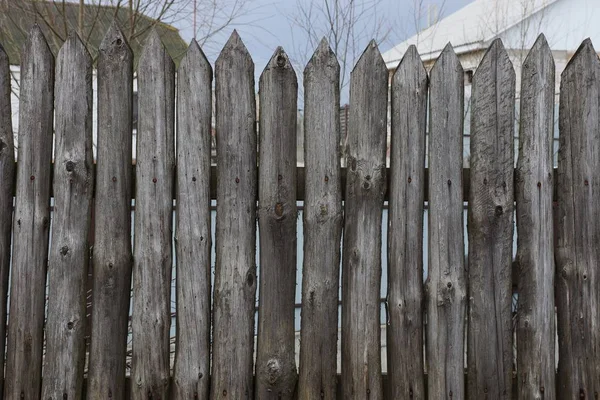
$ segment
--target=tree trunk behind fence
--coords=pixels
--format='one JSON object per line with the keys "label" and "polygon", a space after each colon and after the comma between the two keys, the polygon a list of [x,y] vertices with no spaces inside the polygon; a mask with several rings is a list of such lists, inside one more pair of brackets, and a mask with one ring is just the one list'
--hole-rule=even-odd
{"label": "tree trunk behind fence", "polygon": [[98,109],[98,131],[94,232],[93,263],[93,299],[91,341],[87,390],[87,399],[102,398],[125,399],[125,362],[127,346],[127,334],[131,289],[131,278],[133,259],[131,247],[132,143],[133,54],[118,26],[113,22],[100,45],[97,65]]}
{"label": "tree trunk behind fence", "polygon": [[436,62],[430,74],[429,147],[429,211],[428,218],[429,228],[428,277],[425,287],[427,320],[426,343],[429,399],[464,399],[464,336],[466,289],[464,263],[462,168],[463,146],[463,70],[451,45],[447,45]]}
{"label": "tree trunk behind fence", "polygon": [[343,254],[342,321],[342,392],[344,399],[383,399],[381,371],[380,287],[381,283],[381,232],[383,199],[386,187],[386,164],[387,90],[388,74],[385,64],[373,40],[362,55],[352,73],[350,88],[351,93],[350,128],[348,140],[347,176]]}
{"label": "tree trunk behind fence", "polygon": [[157,31],[152,30],[139,61],[138,73],[139,79],[139,127],[137,137],[135,229],[134,236],[133,298],[132,328],[133,332],[132,379],[132,400],[167,398],[170,373],[170,351],[171,299],[173,194],[175,158],[174,149],[174,64],[160,40]]}
{"label": "tree trunk behind fence", "polygon": [[215,67],[216,89],[216,118],[218,167],[217,188],[216,258],[213,317],[213,359],[211,390],[211,399],[253,399],[253,390],[254,317],[256,289],[256,211],[257,177],[256,166],[257,137],[255,129],[254,65],[248,52],[235,30],[217,60]]}
{"label": "tree trunk behind fence", "polygon": [[35,399],[40,397],[41,381],[45,291],[50,221],[50,198],[54,89],[54,59],[40,28],[36,25],[31,29],[22,57],[20,91],[18,156],[15,212],[14,216],[10,306],[5,389],[4,398],[8,400]]}

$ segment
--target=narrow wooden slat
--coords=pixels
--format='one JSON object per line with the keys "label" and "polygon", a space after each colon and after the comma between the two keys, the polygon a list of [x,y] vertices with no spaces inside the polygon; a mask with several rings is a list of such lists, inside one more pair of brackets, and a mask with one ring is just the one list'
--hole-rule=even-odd
{"label": "narrow wooden slat", "polygon": [[424,399],[423,320],[423,229],[425,145],[427,106],[428,77],[415,46],[410,46],[393,75],[391,88],[392,126],[388,227],[388,235],[387,356],[391,398]]}
{"label": "narrow wooden slat", "polygon": [[385,164],[387,117],[387,69],[376,44],[373,40],[367,47],[353,70],[350,84],[351,102],[348,139],[347,174],[343,252],[342,309],[342,394],[345,399],[383,399],[383,390],[381,377],[380,322],[381,252],[382,237],[381,232],[383,199],[386,188]]}
{"label": "narrow wooden slat", "polygon": [[343,215],[341,201],[342,193],[339,144],[340,140],[339,106],[340,102],[340,65],[327,42],[324,38],[304,70],[304,132],[305,176],[304,187],[305,195],[303,219],[304,242],[303,257],[301,329],[298,400],[307,400],[321,398],[331,400],[336,398],[338,311],[340,259],[340,247]]}
{"label": "narrow wooden slat", "polygon": [[215,67],[216,89],[216,120],[218,165],[217,182],[216,258],[213,317],[213,341],[211,393],[211,399],[253,399],[254,310],[256,293],[256,258],[257,138],[255,129],[256,109],[254,93],[254,64],[238,33],[234,31],[218,58]]}
{"label": "narrow wooden slat", "polygon": [[515,75],[513,66],[499,38],[490,45],[473,78],[471,122],[471,187],[468,217],[469,251],[469,319],[468,342],[468,395],[469,399],[494,398],[511,398],[510,389],[513,364],[512,299],[512,262],[514,201],[513,178],[514,152],[514,117]]}
{"label": "narrow wooden slat", "polygon": [[296,130],[298,85],[295,73],[286,53],[280,46],[274,53],[260,77],[259,86],[260,121],[259,170],[259,206],[258,210],[260,239],[260,286],[256,367],[256,399],[292,399],[297,381],[295,358],[295,332],[294,327],[296,276],[296,223],[297,217],[296,194]]}
{"label": "narrow wooden slat", "polygon": [[91,57],[76,32],[72,30],[57,56],[55,94],[56,98],[54,196],[53,224],[48,274],[48,314],[46,326],[46,347],[42,393],[42,398],[78,398],[82,396],[82,390],[85,356],[86,286],[89,252],[88,238],[91,219],[93,177],[92,170],[93,161],[92,146],[92,62]]}
{"label": "narrow wooden slat", "polygon": [[556,400],[555,383],[555,323],[554,288],[554,247],[552,198],[553,184],[553,149],[555,66],[551,51],[544,36],[540,34],[523,65],[520,98],[520,141],[515,190],[518,235],[517,262],[519,275],[518,282],[517,363],[519,394],[518,398],[525,399],[542,398],[546,400]]}
{"label": "narrow wooden slat", "polygon": [[170,354],[169,341],[171,320],[170,305],[170,295],[172,264],[172,196],[174,181],[175,156],[174,151],[174,63],[161,42],[157,30],[152,30],[140,58],[138,70],[139,94],[139,120],[137,138],[136,200],[134,240],[132,339],[133,343],[132,368],[132,399],[167,399],[170,371]]}
{"label": "narrow wooden slat", "polygon": [[91,340],[87,394],[87,398],[110,398],[116,400],[124,399],[125,385],[125,360],[133,258],[131,246],[131,219],[132,177],[131,170],[132,140],[133,54],[117,24],[113,22],[100,45],[97,64],[98,112],[98,137],[96,179],[93,266],[93,300]]}
{"label": "narrow wooden slat", "polygon": [[[7,307],[8,281],[9,277],[13,212],[13,197],[15,174],[14,140],[13,136],[11,112],[11,84],[9,59],[4,49],[0,43],[0,370],[4,371]],[[3,393],[3,387],[4,379],[0,379],[0,394]]]}
{"label": "narrow wooden slat", "polygon": [[429,222],[428,276],[425,286],[425,305],[427,314],[426,345],[429,399],[464,399],[464,330],[466,295],[464,260],[462,176],[463,140],[463,109],[464,101],[463,70],[452,46],[448,43],[430,72],[429,147]]}
{"label": "narrow wooden slat", "polygon": [[181,62],[178,72],[177,159],[177,170],[176,193],[177,201],[176,224],[177,284],[177,341],[174,371],[173,399],[208,399],[210,368],[211,289],[211,226],[210,203],[210,178],[212,95],[212,68],[195,39],[190,45],[186,55]]}
{"label": "narrow wooden slat", "polygon": [[557,399],[575,398],[593,399],[600,391],[600,270],[600,247],[598,243],[600,236],[600,202],[598,198],[600,161],[600,62],[590,39],[582,43],[561,76],[559,120],[560,138],[557,185],[558,189],[558,203],[556,257],[556,301],[558,316],[557,324],[559,343],[558,387]]}
{"label": "narrow wooden slat", "polygon": [[22,56],[20,90],[19,137],[16,193],[16,202],[14,214],[12,268],[11,276],[10,305],[5,388],[4,399],[34,399],[40,396],[41,385],[42,351],[46,275],[49,239],[50,172],[52,148],[54,90],[54,59],[40,28],[36,24],[30,31]]}

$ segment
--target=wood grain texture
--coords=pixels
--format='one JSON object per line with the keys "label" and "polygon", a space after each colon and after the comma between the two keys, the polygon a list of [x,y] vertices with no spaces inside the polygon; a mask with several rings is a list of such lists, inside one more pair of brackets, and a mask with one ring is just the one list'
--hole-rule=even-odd
{"label": "wood grain texture", "polygon": [[557,185],[558,189],[558,203],[556,255],[556,300],[558,315],[559,361],[557,398],[594,398],[600,391],[600,291],[600,247],[598,243],[600,236],[600,204],[598,200],[600,159],[600,62],[590,39],[584,41],[562,74],[561,81],[559,118],[560,138]]}
{"label": "wood grain texture", "polygon": [[42,352],[46,275],[48,256],[50,213],[50,172],[52,148],[54,92],[54,58],[39,26],[35,25],[30,32],[22,54],[19,117],[19,139],[15,209],[14,216],[10,306],[5,387],[4,399],[37,399],[41,393]]}
{"label": "wood grain texture", "polygon": [[127,346],[127,330],[130,301],[133,258],[131,245],[132,149],[133,54],[117,24],[113,22],[100,45],[97,64],[98,134],[96,176],[93,264],[93,300],[91,342],[87,391],[87,398],[110,398],[116,400],[124,400],[126,367],[125,362]]}
{"label": "wood grain texture", "polygon": [[257,281],[256,274],[257,136],[255,131],[256,111],[254,92],[254,64],[238,33],[234,31],[218,58],[215,64],[217,153],[218,160],[217,183],[216,258],[213,317],[213,347],[211,393],[211,399],[253,399],[254,313]]}
{"label": "wood grain texture", "polygon": [[471,166],[471,187],[468,217],[469,251],[469,319],[468,342],[468,398],[473,399],[511,399],[511,381],[513,364],[512,297],[512,260],[514,212],[513,168],[514,162],[514,126],[515,72],[501,41],[497,39],[490,46],[479,65],[473,79],[472,97],[470,158]]}
{"label": "wood grain texture", "polygon": [[152,30],[140,58],[138,70],[139,94],[139,120],[137,138],[136,201],[135,220],[133,281],[132,342],[132,399],[167,399],[170,373],[170,350],[169,341],[171,320],[170,305],[172,262],[172,195],[174,183],[175,156],[174,149],[174,97],[175,93],[174,64],[160,40],[157,30]]}
{"label": "wood grain texture", "polygon": [[381,374],[380,290],[381,284],[381,232],[383,199],[386,188],[385,165],[387,118],[387,93],[388,71],[375,42],[371,40],[352,72],[350,86],[351,101],[349,124],[347,165],[349,166],[346,189],[342,284],[342,394],[345,399],[382,399],[383,393]]}
{"label": "wood grain texture", "polygon": [[517,360],[519,399],[537,399],[556,400],[555,383],[555,333],[554,270],[554,248],[552,195],[553,187],[553,151],[555,66],[551,51],[544,36],[540,35],[523,64],[520,97],[520,142],[516,176],[515,194],[517,211],[517,249],[518,281]]}
{"label": "wood grain texture", "polygon": [[297,381],[295,358],[295,331],[294,327],[296,276],[296,254],[297,244],[296,233],[297,217],[296,194],[296,130],[298,85],[295,72],[286,53],[280,46],[272,56],[259,80],[260,127],[259,160],[259,203],[260,277],[257,350],[256,359],[256,399],[293,399]]}
{"label": "wood grain texture", "polygon": [[[14,143],[11,113],[11,81],[10,68],[8,56],[0,43],[0,370],[4,370],[6,329],[8,284],[11,253],[11,244],[13,213],[13,196],[16,173],[14,151]],[[3,378],[0,384],[0,394],[3,394]]]}
{"label": "wood grain texture", "polygon": [[429,145],[429,209],[428,220],[429,226],[428,275],[425,287],[425,304],[427,315],[426,338],[426,353],[428,369],[428,390],[430,399],[464,399],[464,341],[466,290],[464,260],[462,171],[463,145],[463,111],[464,99],[463,70],[452,46],[448,43],[430,72]]}
{"label": "wood grain texture", "polygon": [[396,399],[424,399],[423,320],[423,237],[425,142],[427,123],[427,107],[428,77],[415,46],[410,46],[392,77],[391,107],[392,119],[388,224],[388,236],[387,249],[388,253],[387,336],[387,353],[389,380],[389,397]]}
{"label": "wood grain texture", "polygon": [[210,370],[211,284],[211,230],[210,197],[211,125],[212,107],[212,68],[197,42],[193,40],[180,64],[178,72],[177,117],[177,179],[176,186],[177,208],[176,216],[177,292],[177,338],[172,399],[208,399]]}
{"label": "wood grain texture", "polygon": [[340,93],[340,66],[327,41],[323,38],[304,71],[304,122],[305,196],[303,218],[304,241],[303,256],[301,327],[299,384],[298,389],[298,400],[308,400],[318,398],[330,400],[336,399],[339,277],[340,269],[340,247],[343,217],[341,200],[342,194],[340,159],[340,124],[339,115]]}
{"label": "wood grain texture", "polygon": [[54,184],[54,202],[53,223],[48,275],[48,315],[46,325],[46,347],[42,393],[43,399],[76,398],[82,397],[85,356],[86,308],[86,284],[88,271],[89,251],[88,241],[91,217],[93,179],[92,126],[92,59],[76,32],[72,31],[58,53],[56,67],[55,98],[56,102]]}

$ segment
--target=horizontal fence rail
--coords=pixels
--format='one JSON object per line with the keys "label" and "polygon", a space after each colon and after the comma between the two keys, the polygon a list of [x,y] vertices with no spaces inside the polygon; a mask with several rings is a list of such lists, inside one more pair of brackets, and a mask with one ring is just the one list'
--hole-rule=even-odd
{"label": "horizontal fence rail", "polygon": [[[583,42],[561,75],[559,115],[555,116],[555,66],[549,45],[541,34],[523,64],[520,80],[500,39],[492,41],[473,77],[469,121],[465,121],[465,73],[450,43],[428,72],[414,46],[407,50],[397,69],[388,72],[375,41],[368,44],[351,74],[345,167],[341,167],[340,66],[324,39],[304,70],[304,167],[297,167],[298,75],[283,48],[277,48],[260,77],[256,98],[253,60],[236,31],[229,38],[213,69],[196,42],[192,42],[177,71],[157,32],[150,34],[137,65],[139,125],[133,142],[133,54],[115,22],[101,43],[96,66],[76,33],[71,33],[55,58],[38,26],[32,28],[22,55],[17,163],[15,159],[10,104],[10,70],[7,56],[0,45],[0,338],[7,340],[2,387],[4,399],[342,399],[424,399],[597,398],[600,391],[600,246],[600,202],[596,199],[600,180],[600,60],[589,39]],[[97,79],[97,160],[93,160],[93,79]],[[470,168],[463,168],[463,130],[470,123]],[[559,117],[559,168],[553,168],[554,118]],[[217,165],[211,165],[211,135],[216,131]],[[520,82],[520,114],[515,116],[516,82]],[[295,332],[295,308],[301,308],[301,332]],[[212,238],[212,200],[216,200],[215,242]],[[304,235],[300,252],[296,233],[301,225]],[[384,209],[387,213],[387,244],[383,234]],[[385,327],[380,318],[382,301],[385,306]],[[515,129],[519,144],[515,169]],[[388,287],[381,289],[385,269]],[[302,258],[302,275],[295,271]]]}

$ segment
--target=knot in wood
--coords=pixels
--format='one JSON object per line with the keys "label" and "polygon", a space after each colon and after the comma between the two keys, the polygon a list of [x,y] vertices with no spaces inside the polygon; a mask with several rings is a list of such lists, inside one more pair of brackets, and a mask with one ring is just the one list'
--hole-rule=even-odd
{"label": "knot in wood", "polygon": [[275,384],[279,378],[281,374],[281,369],[280,362],[276,359],[269,359],[267,362],[267,368],[268,380],[270,384]]}
{"label": "knot in wood", "polygon": [[71,172],[73,171],[75,167],[75,163],[72,161],[67,161],[66,166],[66,170],[67,172]]}

